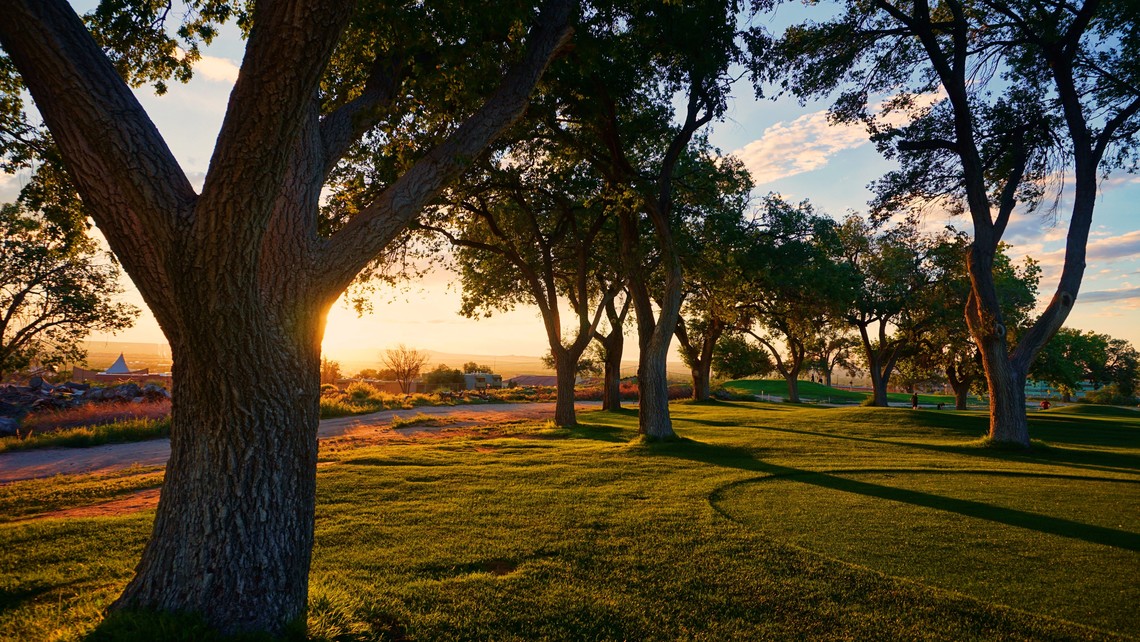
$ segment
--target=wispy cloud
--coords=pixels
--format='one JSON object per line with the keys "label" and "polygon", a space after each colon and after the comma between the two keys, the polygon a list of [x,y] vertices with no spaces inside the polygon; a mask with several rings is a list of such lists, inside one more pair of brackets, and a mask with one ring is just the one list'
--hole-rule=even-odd
{"label": "wispy cloud", "polygon": [[1083,303],[1095,303],[1112,302],[1130,300],[1140,300],[1140,287],[1133,287],[1131,288],[1126,288],[1088,292],[1079,295],[1078,300]]}
{"label": "wispy cloud", "polygon": [[[759,138],[732,153],[742,160],[758,185],[825,167],[835,154],[858,147],[869,142],[868,134],[862,125],[836,124],[829,122],[826,111],[817,111],[799,117],[792,121],[780,121],[764,130]],[[941,90],[932,94],[915,96],[915,104],[921,107],[927,107],[945,96]],[[903,124],[906,120],[905,113],[893,112],[881,118],[882,122],[894,125]],[[881,111],[885,101],[873,106],[873,111]]]}
{"label": "wispy cloud", "polygon": [[1140,258],[1140,229],[1092,241],[1091,240],[1088,249],[1088,256],[1090,260],[1101,260],[1105,261],[1129,258]]}
{"label": "wispy cloud", "polygon": [[767,128],[759,138],[732,153],[742,160],[758,185],[821,168],[838,152],[855,148],[868,142],[867,134],[862,127],[829,124],[825,110],[802,115],[791,122],[781,121]]}

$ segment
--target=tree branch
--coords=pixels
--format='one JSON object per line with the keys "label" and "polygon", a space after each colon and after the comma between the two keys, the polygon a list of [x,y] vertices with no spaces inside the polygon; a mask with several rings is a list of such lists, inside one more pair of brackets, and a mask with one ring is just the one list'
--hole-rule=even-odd
{"label": "tree branch", "polygon": [[419,214],[423,206],[469,166],[473,159],[504,130],[523,114],[534,86],[550,61],[567,40],[570,34],[569,17],[576,3],[572,0],[546,0],[537,24],[531,31],[526,54],[522,62],[509,71],[497,89],[477,111],[464,121],[448,139],[431,150],[327,241],[317,267],[324,276],[325,296],[330,298],[344,289],[361,269]]}

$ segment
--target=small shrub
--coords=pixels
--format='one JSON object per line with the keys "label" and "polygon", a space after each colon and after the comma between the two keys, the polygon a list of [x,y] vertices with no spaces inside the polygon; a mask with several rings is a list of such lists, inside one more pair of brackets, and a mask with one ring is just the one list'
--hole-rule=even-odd
{"label": "small shrub", "polygon": [[1128,396],[1121,394],[1116,384],[1109,384],[1097,390],[1089,391],[1083,398],[1079,400],[1081,402],[1104,405],[1134,405],[1138,402],[1136,396]]}
{"label": "small shrub", "polygon": [[320,400],[320,418],[325,419],[347,416],[361,413],[359,407],[351,404],[341,399],[336,399],[328,397],[322,397]]}
{"label": "small shrub", "polygon": [[370,384],[362,382],[355,382],[348,385],[344,392],[344,394],[354,401],[362,401],[375,398],[382,393]]}

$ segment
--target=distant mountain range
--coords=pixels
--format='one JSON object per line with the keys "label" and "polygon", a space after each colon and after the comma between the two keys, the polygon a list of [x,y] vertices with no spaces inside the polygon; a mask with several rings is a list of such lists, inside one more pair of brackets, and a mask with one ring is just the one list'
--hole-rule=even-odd
{"label": "distant mountain range", "polygon": [[[121,352],[124,356],[128,366],[132,369],[148,368],[153,372],[170,372],[172,360],[169,346],[164,343],[148,343],[109,341],[88,341],[84,343],[88,352],[87,367],[99,370],[110,366]],[[424,350],[430,357],[428,368],[433,368],[442,363],[454,368],[461,368],[465,363],[473,361],[485,365],[491,366],[494,372],[508,378],[523,374],[553,374],[552,370],[545,368],[539,356],[503,355],[492,355],[468,353],[452,353]],[[354,358],[338,358],[343,373],[350,376],[366,368],[381,368],[378,355],[368,359]],[[688,377],[688,369],[679,362],[669,362],[668,369],[671,378],[684,379]],[[637,370],[637,361],[625,360],[622,366],[623,376],[632,376]]]}

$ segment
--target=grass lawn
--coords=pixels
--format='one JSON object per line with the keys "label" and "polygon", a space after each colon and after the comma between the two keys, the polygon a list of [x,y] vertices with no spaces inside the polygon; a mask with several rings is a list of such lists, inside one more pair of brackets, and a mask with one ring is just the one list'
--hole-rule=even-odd
{"label": "grass lawn", "polygon": [[[1032,432],[1042,445],[1032,453],[1001,452],[976,446],[987,425],[982,413],[863,408],[815,408],[744,402],[674,404],[679,443],[647,444],[638,441],[633,413],[580,413],[581,427],[570,430],[520,425],[447,439],[324,452],[318,479],[317,536],[312,572],[308,637],[315,640],[570,640],[941,639],[1048,640],[1136,638],[1140,626],[1140,414],[1121,409],[1076,407],[1031,414]],[[61,477],[0,487],[0,639],[45,640],[80,638],[99,624],[100,613],[127,581],[148,534],[153,511],[107,518],[25,520],[39,501],[57,510],[74,489],[73,505],[154,486],[157,473],[144,470],[100,479]],[[91,639],[110,639],[146,622],[134,639],[202,639],[204,632],[179,622],[126,619],[102,625]]]}
{"label": "grass lawn", "polygon": [[[859,403],[871,397],[871,393],[829,387],[822,384],[801,380],[798,385],[801,400],[828,403]],[[786,398],[788,394],[787,382],[782,379],[744,379],[726,382],[723,387],[746,394],[761,395],[767,394]],[[920,405],[933,405],[944,403],[953,408],[954,395],[919,394]],[[887,394],[889,402],[909,405],[911,398],[910,394],[893,392]],[[971,396],[970,403],[974,404],[981,403]]]}

